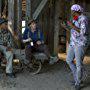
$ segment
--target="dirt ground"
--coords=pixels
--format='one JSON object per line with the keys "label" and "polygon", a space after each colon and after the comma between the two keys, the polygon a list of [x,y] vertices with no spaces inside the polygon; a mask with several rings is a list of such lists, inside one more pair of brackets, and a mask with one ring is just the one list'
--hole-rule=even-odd
{"label": "dirt ground", "polygon": [[[67,65],[64,61],[60,61],[60,62],[53,65],[43,65],[43,67],[41,73],[36,75],[31,75],[30,72],[26,71],[17,73],[17,78],[13,79],[6,78],[4,74],[0,72],[0,90],[74,90],[74,86],[70,86],[72,85],[68,82],[71,80],[72,80],[72,75]],[[87,72],[87,77],[85,79],[85,88],[84,86],[82,90],[90,90],[90,64],[87,65],[85,65]]]}

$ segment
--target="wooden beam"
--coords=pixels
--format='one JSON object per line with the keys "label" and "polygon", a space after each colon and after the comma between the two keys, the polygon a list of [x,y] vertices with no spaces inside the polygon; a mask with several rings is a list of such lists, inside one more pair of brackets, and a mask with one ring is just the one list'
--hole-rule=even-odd
{"label": "wooden beam", "polygon": [[26,27],[28,22],[32,17],[31,10],[31,0],[26,0]]}
{"label": "wooden beam", "polygon": [[17,26],[18,30],[21,30],[22,26],[22,0],[17,0]]}
{"label": "wooden beam", "polygon": [[62,8],[61,4],[63,3],[62,0],[58,0],[57,2],[56,0],[55,7],[55,22],[54,27],[55,25],[54,30],[54,54],[57,54],[58,53],[59,39],[59,30],[61,30],[59,17],[61,16],[62,17],[61,15],[63,14],[61,12],[63,11]]}
{"label": "wooden beam", "polygon": [[[58,19],[59,15],[57,12],[58,10],[56,10],[55,13],[55,22],[54,35],[54,53],[55,55],[58,51],[58,47],[59,39],[59,23],[60,23]],[[57,6],[55,7],[58,9]],[[57,14],[56,15],[56,13],[57,13]]]}
{"label": "wooden beam", "polygon": [[[53,56],[54,54],[54,25],[55,17],[54,19],[55,15],[55,0],[51,0],[49,1],[49,5],[50,11],[49,12],[50,14],[48,19],[49,25],[49,44],[50,52]],[[50,22],[49,20],[50,17]]]}
{"label": "wooden beam", "polygon": [[0,16],[1,18],[2,8],[2,0],[0,0]]}
{"label": "wooden beam", "polygon": [[8,23],[10,26],[13,31],[14,29],[14,1],[16,0],[8,0]]}
{"label": "wooden beam", "polygon": [[41,2],[34,13],[33,16],[34,19],[38,19],[37,18],[42,10],[46,4],[48,0],[42,0]]}

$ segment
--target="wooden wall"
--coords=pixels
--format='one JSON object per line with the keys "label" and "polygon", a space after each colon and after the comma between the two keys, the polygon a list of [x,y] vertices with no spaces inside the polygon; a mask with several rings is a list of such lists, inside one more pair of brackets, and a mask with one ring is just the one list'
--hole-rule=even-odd
{"label": "wooden wall", "polygon": [[39,16],[38,18],[39,24],[39,25],[41,29],[44,33],[45,39],[44,37],[45,41],[45,42],[48,46],[51,53],[53,53],[54,47],[54,13],[55,15],[54,10],[54,3],[49,1],[46,6],[45,6],[43,10]]}
{"label": "wooden wall", "polygon": [[[89,11],[90,12],[89,4],[88,4],[89,2],[86,2],[86,0],[63,0],[63,1],[62,0],[48,0],[48,3],[45,6],[41,13],[40,13],[39,17],[37,19],[39,26],[44,33],[45,36],[45,42],[47,44],[50,50],[50,51],[53,54],[53,53],[55,54],[59,52],[66,52],[67,49],[66,49],[68,47],[68,42],[69,42],[69,33],[62,28],[60,25],[61,22],[60,21],[59,17],[66,18],[68,19],[70,18],[71,13],[70,13],[70,8],[72,4],[77,3],[81,4],[82,6],[84,6],[84,8],[88,8],[87,11]],[[23,10],[22,15],[20,14],[20,12],[19,12],[20,10],[19,11],[17,9],[20,9],[20,7],[19,7],[21,4],[18,4],[18,1],[16,6],[16,2],[14,2],[15,4],[14,4],[15,6],[14,6],[13,8],[15,9],[13,9],[15,12],[13,12],[14,14],[11,14],[11,15],[16,15],[16,16],[13,16],[16,23],[14,24],[14,26],[17,25],[17,23],[18,23],[22,21],[19,21],[20,19],[23,19],[22,16],[25,18],[26,4],[25,3],[26,3],[26,0],[21,0],[21,1],[23,1],[23,5],[22,5],[23,7],[22,7],[22,10]],[[41,1],[41,0],[31,0],[31,14],[33,14],[35,10]],[[16,8],[14,8],[14,7],[17,7],[18,6],[19,8],[16,9]],[[0,12],[2,11],[0,7]],[[1,4],[1,0],[0,0],[0,4]],[[10,13],[8,8],[8,11]],[[21,18],[20,17],[21,16]],[[17,18],[15,19],[15,18]],[[18,22],[17,21],[18,20]],[[4,1],[4,0],[3,1]],[[8,0],[9,1],[9,0]],[[19,1],[20,1],[20,0]],[[88,5],[88,6],[87,6]],[[16,13],[15,13],[16,12]],[[19,13],[19,14],[18,14]]]}

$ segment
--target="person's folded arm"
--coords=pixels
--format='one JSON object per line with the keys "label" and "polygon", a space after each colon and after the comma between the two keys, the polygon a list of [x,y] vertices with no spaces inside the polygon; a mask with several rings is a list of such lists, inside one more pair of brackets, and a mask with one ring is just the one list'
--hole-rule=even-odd
{"label": "person's folded arm", "polygon": [[61,25],[65,30],[70,31],[67,27],[68,26],[65,26],[62,22]]}
{"label": "person's folded arm", "polygon": [[79,34],[80,32],[80,28],[76,27],[71,21],[67,21],[67,22],[70,27],[71,28],[72,28],[78,32]]}

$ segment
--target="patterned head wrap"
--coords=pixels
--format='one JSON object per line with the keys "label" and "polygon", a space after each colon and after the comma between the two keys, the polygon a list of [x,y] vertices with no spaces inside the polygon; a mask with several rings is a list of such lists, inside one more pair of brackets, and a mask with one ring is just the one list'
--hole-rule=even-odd
{"label": "patterned head wrap", "polygon": [[83,8],[79,5],[77,4],[75,4],[71,6],[71,10],[74,11],[83,12]]}

